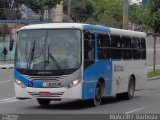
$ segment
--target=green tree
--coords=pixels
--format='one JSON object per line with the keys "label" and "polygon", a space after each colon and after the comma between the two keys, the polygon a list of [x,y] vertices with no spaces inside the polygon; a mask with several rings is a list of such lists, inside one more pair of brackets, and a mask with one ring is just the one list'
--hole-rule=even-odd
{"label": "green tree", "polygon": [[157,35],[160,34],[160,0],[150,0],[149,6],[150,10],[149,16],[151,17],[149,17],[150,19],[149,18],[150,23],[148,25],[152,27],[154,30],[154,49],[153,64],[153,69],[155,73],[156,58],[156,45]]}
{"label": "green tree", "polygon": [[0,19],[19,19],[21,16],[21,4],[19,4],[18,5],[17,0],[12,1],[14,0],[0,0]]}
{"label": "green tree", "polygon": [[[84,0],[86,1],[78,0],[70,0],[71,3],[70,8],[70,16],[74,22],[86,22],[87,19],[92,16],[93,10],[92,6],[90,2],[90,0]],[[68,11],[69,7],[68,9],[69,5],[68,7],[69,0],[64,0],[63,5],[64,9],[64,13],[68,14]]]}
{"label": "green tree", "polygon": [[39,13],[41,14],[41,18],[43,21],[44,9],[46,9],[50,10],[62,1],[63,0],[15,0],[20,4],[24,4],[35,12],[38,13]]}
{"label": "green tree", "polygon": [[129,8],[129,21],[134,24],[137,24],[138,26],[138,28],[134,30],[143,31],[147,31],[150,21],[150,15],[149,6],[148,4],[144,5],[140,5],[134,4],[135,5],[130,5]]}
{"label": "green tree", "polygon": [[8,25],[6,24],[0,24],[0,37],[5,37],[8,31]]}
{"label": "green tree", "polygon": [[[81,22],[86,22],[94,24],[100,24],[108,26],[113,27],[121,28],[122,26],[123,14],[123,1],[121,0],[99,0],[101,1],[95,0],[84,0],[86,1],[78,0],[71,0],[71,16],[74,21]],[[64,12],[66,12],[67,14],[68,4],[69,0],[64,0]]]}
{"label": "green tree", "polygon": [[121,28],[122,28],[123,12],[123,1],[121,0],[100,0],[102,1],[94,0],[90,0],[92,6],[94,11],[92,17],[87,20],[90,22],[94,22],[92,23],[100,24],[112,27]]}
{"label": "green tree", "polygon": [[157,35],[159,35],[160,33],[160,0],[150,0],[149,4],[136,6],[136,11],[134,15],[137,17],[133,18],[135,17],[132,17],[132,22],[135,22],[141,25],[141,26],[144,25],[153,29],[154,45],[153,63],[153,69],[155,73],[156,57],[156,45]]}

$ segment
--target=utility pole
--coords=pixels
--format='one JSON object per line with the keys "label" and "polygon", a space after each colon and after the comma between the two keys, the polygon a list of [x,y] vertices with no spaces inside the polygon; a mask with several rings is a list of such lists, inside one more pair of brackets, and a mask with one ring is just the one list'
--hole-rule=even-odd
{"label": "utility pole", "polygon": [[156,66],[156,40],[157,38],[155,30],[154,33],[154,38],[153,51],[154,49],[153,54],[153,71],[155,74]]}
{"label": "utility pole", "polygon": [[123,6],[123,29],[128,29],[128,4],[129,4],[128,0],[122,0],[124,1]]}
{"label": "utility pole", "polygon": [[63,22],[63,2],[62,0],[60,4],[57,4],[56,8],[54,9],[54,13],[53,22]]}

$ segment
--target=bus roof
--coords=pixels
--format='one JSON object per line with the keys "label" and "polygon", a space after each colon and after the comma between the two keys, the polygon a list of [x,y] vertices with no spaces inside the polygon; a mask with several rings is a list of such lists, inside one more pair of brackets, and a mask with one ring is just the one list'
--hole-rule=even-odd
{"label": "bus roof", "polygon": [[77,28],[82,29],[83,24],[84,25],[88,25],[87,24],[73,23],[46,23],[44,24],[39,24],[29,25],[22,28],[19,30],[28,29],[49,29],[54,28],[52,29],[57,28]]}
{"label": "bus roof", "polygon": [[110,28],[112,34],[126,36],[127,35],[128,36],[137,37],[141,37],[145,38],[147,36],[146,33],[142,32],[135,31],[127,30],[122,29]]}
{"label": "bus roof", "polygon": [[147,33],[134,31],[121,29],[106,27],[99,25],[84,24],[80,23],[44,23],[46,24],[41,24],[29,25],[21,28],[20,30],[31,29],[50,29],[54,28],[52,29],[57,28],[76,28],[85,30],[101,32],[105,33],[104,32],[116,35],[130,36],[135,37],[144,37],[148,36],[145,34]]}

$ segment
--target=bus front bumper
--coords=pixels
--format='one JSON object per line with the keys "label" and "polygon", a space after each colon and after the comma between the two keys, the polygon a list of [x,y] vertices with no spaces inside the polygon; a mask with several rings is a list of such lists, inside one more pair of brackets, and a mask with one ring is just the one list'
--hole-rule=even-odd
{"label": "bus front bumper", "polygon": [[71,99],[82,99],[82,82],[79,83],[79,84],[71,88],[63,88],[65,87],[61,88],[35,88],[29,87],[23,88],[19,86],[15,83],[15,92],[16,98],[21,99],[30,99],[34,98],[47,99],[54,100]]}

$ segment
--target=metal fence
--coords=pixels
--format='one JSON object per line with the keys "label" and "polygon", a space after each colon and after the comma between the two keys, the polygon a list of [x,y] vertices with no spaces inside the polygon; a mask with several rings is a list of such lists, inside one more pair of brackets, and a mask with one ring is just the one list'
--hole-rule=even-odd
{"label": "metal fence", "polygon": [[[9,51],[9,42],[0,42],[0,61],[13,61],[14,60],[15,48],[15,43],[13,49],[12,51]],[[8,52],[6,55],[3,53],[4,47],[6,47]]]}

